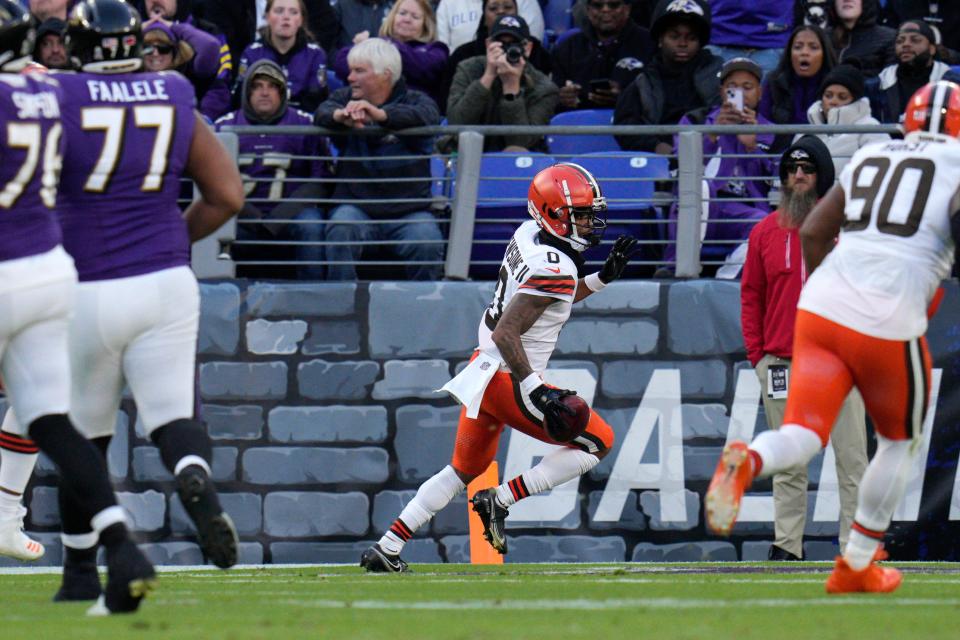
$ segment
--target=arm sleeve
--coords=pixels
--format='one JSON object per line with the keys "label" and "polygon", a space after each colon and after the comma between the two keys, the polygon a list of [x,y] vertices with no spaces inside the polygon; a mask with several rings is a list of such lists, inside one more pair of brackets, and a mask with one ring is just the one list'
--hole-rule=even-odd
{"label": "arm sleeve", "polygon": [[481,84],[479,78],[471,79],[470,74],[461,63],[458,67],[451,84],[447,107],[447,119],[450,124],[482,124],[488,105],[492,99],[492,92]]}
{"label": "arm sleeve", "polygon": [[391,41],[396,45],[401,57],[403,74],[408,83],[418,87],[430,87],[442,82],[445,74],[449,53],[447,46],[441,42],[436,42],[425,46],[413,47],[406,43]]}
{"label": "arm sleeve", "polygon": [[[558,99],[558,90],[556,86],[544,77],[544,82],[524,89],[520,99],[509,101],[502,100],[499,102],[500,118],[502,124],[535,125],[547,125],[555,112]],[[544,139],[539,135],[505,136],[505,144],[531,148],[536,146]]]}
{"label": "arm sleeve", "polygon": [[741,325],[747,356],[752,365],[756,366],[763,355],[763,302],[765,298],[766,286],[760,247],[762,240],[760,234],[751,232],[748,243],[747,257],[745,261],[741,283]]}
{"label": "arm sleeve", "polygon": [[195,50],[195,56],[191,62],[193,70],[198,78],[208,79],[216,76],[219,68],[220,44],[216,37],[186,23],[179,22],[172,25],[171,30],[181,39],[187,42]]}
{"label": "arm sleeve", "polygon": [[[381,124],[386,128],[394,130],[439,124],[440,118],[438,108],[433,100],[424,94],[413,90],[407,90],[408,100],[382,106],[387,115],[387,120]],[[404,136],[404,140],[414,140],[417,136]]]}

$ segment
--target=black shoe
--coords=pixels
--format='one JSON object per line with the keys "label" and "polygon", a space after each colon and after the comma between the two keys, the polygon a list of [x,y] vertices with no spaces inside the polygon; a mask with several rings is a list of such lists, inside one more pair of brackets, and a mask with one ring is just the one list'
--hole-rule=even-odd
{"label": "black shoe", "polygon": [[102,593],[100,578],[95,560],[93,562],[75,563],[66,563],[63,571],[62,584],[52,599],[56,602],[89,601],[98,599]]}
{"label": "black shoe", "polygon": [[182,504],[195,525],[198,533],[198,541],[206,556],[218,567],[225,569],[236,564],[238,557],[238,537],[232,519],[222,510],[216,490],[206,472],[197,465],[189,465],[177,475],[177,491]]}
{"label": "black shoe", "polygon": [[399,555],[388,554],[376,543],[362,553],[360,560],[360,566],[364,568],[369,572],[382,573],[399,573],[409,571],[407,563],[400,558]]}
{"label": "black shoe", "polygon": [[123,613],[135,611],[139,606],[140,602],[156,585],[156,576],[153,566],[132,540],[128,539],[106,550],[108,579],[103,601],[109,613]]}
{"label": "black shoe", "polygon": [[775,561],[800,561],[803,559],[775,545],[771,545],[768,552],[768,560]]}
{"label": "black shoe", "polygon": [[503,555],[507,553],[507,541],[505,533],[505,519],[508,514],[508,509],[500,505],[496,498],[497,492],[495,488],[490,488],[476,492],[471,501],[472,507],[482,521],[484,529],[484,537],[496,551]]}

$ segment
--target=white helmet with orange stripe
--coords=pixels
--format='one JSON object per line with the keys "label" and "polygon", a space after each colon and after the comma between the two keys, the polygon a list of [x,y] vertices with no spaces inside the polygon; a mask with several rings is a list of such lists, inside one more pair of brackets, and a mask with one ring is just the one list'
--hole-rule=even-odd
{"label": "white helmet with orange stripe", "polygon": [[541,171],[532,179],[528,194],[528,211],[544,231],[568,243],[574,250],[581,251],[598,244],[607,223],[604,217],[607,207],[606,201],[595,178],[582,166],[572,163],[559,163]]}

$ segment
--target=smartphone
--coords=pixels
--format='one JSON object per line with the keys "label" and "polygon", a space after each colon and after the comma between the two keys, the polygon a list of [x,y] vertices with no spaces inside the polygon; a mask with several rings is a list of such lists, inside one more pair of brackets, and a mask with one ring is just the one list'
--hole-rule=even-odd
{"label": "smartphone", "polygon": [[602,91],[608,92],[612,90],[611,84],[609,79],[596,79],[590,81],[589,85],[591,92]]}
{"label": "smartphone", "polygon": [[741,88],[737,87],[733,87],[726,89],[726,96],[727,102],[731,104],[735,110],[742,112],[744,108],[743,97],[743,92]]}

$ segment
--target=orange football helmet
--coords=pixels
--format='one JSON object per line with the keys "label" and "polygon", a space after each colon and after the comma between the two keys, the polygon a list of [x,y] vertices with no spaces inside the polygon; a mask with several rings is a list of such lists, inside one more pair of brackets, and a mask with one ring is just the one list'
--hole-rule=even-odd
{"label": "orange football helmet", "polygon": [[578,252],[599,244],[606,222],[602,216],[608,207],[595,178],[585,168],[573,163],[559,163],[541,171],[533,178],[528,193],[528,212],[544,231],[566,242]]}
{"label": "orange football helmet", "polygon": [[944,135],[954,138],[960,137],[960,84],[942,80],[937,82],[929,83],[917,90],[910,99],[905,112],[904,123],[904,133],[919,132]]}

